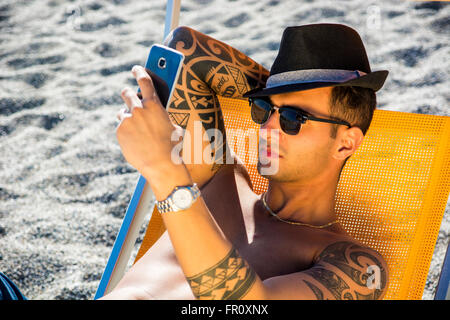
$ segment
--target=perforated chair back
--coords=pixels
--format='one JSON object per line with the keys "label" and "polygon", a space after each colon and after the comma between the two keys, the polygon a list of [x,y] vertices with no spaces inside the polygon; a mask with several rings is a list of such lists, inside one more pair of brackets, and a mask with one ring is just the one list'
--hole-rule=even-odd
{"label": "perforated chair back", "polygon": [[[384,299],[421,299],[440,226],[450,190],[450,117],[427,115],[381,110],[376,110],[370,127],[359,149],[347,162],[342,172],[336,195],[336,210],[341,223],[348,233],[356,239],[380,252],[384,257],[389,267],[389,287]],[[246,134],[258,129],[257,125],[251,120],[247,101],[219,97],[224,116],[227,133],[232,130],[231,136],[238,133],[241,138],[229,140],[230,145],[246,166],[254,186],[254,192],[260,194],[267,188],[268,182],[257,173],[256,166],[257,147],[246,138]],[[165,230],[160,214],[155,208],[144,239],[137,256],[136,261],[147,251]]]}

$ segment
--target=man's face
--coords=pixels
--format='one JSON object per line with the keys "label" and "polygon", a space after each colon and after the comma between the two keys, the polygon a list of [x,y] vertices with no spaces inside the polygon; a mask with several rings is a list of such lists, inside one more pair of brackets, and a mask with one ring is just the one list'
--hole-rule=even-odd
{"label": "man's face", "polygon": [[[260,132],[260,152],[258,164],[258,172],[270,180],[287,182],[290,181],[307,182],[330,170],[331,153],[336,140],[330,137],[330,132],[332,128],[332,124],[308,120],[300,126],[302,127],[297,135],[289,135],[283,132],[280,127],[279,116],[279,112],[274,112],[265,124],[261,125]],[[274,105],[279,107],[288,106],[297,108],[307,112],[316,117],[329,119],[329,104],[332,87],[325,87],[316,89],[273,95],[269,97]],[[266,157],[264,140],[266,133],[270,151]],[[268,170],[264,170],[270,167],[277,167],[277,171],[267,174]],[[277,140],[278,142],[278,155],[277,152]]]}

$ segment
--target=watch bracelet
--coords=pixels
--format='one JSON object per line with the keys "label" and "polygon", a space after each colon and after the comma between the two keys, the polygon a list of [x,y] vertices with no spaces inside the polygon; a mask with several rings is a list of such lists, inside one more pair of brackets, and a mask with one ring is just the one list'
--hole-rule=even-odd
{"label": "watch bracelet", "polygon": [[193,197],[192,203],[194,203],[200,195],[201,193],[196,183],[195,183],[191,186],[178,186],[174,188],[174,189],[167,198],[161,201],[156,201],[156,205],[159,212],[161,213],[176,212],[181,210],[173,210],[172,205],[173,207],[172,199],[171,197],[176,190],[182,187],[189,187],[191,193]]}

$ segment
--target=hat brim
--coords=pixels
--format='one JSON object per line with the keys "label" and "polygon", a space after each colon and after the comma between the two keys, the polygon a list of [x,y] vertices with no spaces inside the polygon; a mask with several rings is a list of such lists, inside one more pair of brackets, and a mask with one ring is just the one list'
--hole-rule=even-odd
{"label": "hat brim", "polygon": [[268,88],[256,88],[245,93],[243,97],[247,98],[254,97],[261,97],[283,93],[307,90],[312,89],[324,87],[335,86],[355,86],[367,88],[377,91],[383,86],[389,72],[386,70],[382,70],[369,73],[358,78],[343,82],[320,82],[296,83],[284,85]]}

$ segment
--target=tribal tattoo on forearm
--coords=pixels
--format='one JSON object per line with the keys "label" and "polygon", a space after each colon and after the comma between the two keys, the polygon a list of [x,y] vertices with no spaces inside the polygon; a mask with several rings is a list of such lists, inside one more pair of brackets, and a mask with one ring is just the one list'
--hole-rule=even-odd
{"label": "tribal tattoo on forearm", "polygon": [[218,300],[238,300],[245,296],[256,280],[256,274],[253,270],[239,254],[234,247],[222,260],[212,267],[192,277],[186,277],[194,295],[197,299]]}
{"label": "tribal tattoo on forearm", "polygon": [[[211,150],[216,153],[212,157],[215,163],[224,163],[226,135],[222,111],[216,95],[235,98],[241,98],[244,93],[258,86],[264,86],[268,76],[268,71],[247,56],[228,45],[187,27],[181,27],[176,29],[167,45],[183,53],[185,57],[184,63],[168,109],[169,116],[173,122],[186,130],[190,121],[201,121],[204,130],[213,129],[219,130],[223,138],[218,141],[214,141],[210,134]],[[212,171],[217,170],[220,165],[212,165]]]}
{"label": "tribal tattoo on forearm", "polygon": [[[387,271],[385,265],[382,261],[382,257],[375,251],[361,246],[351,242],[338,242],[327,247],[320,255],[316,265],[303,273],[311,276],[303,280],[306,284],[314,293],[317,299],[322,300],[326,299],[347,300],[366,300],[379,299],[387,288]],[[369,270],[377,270],[371,274]]]}

